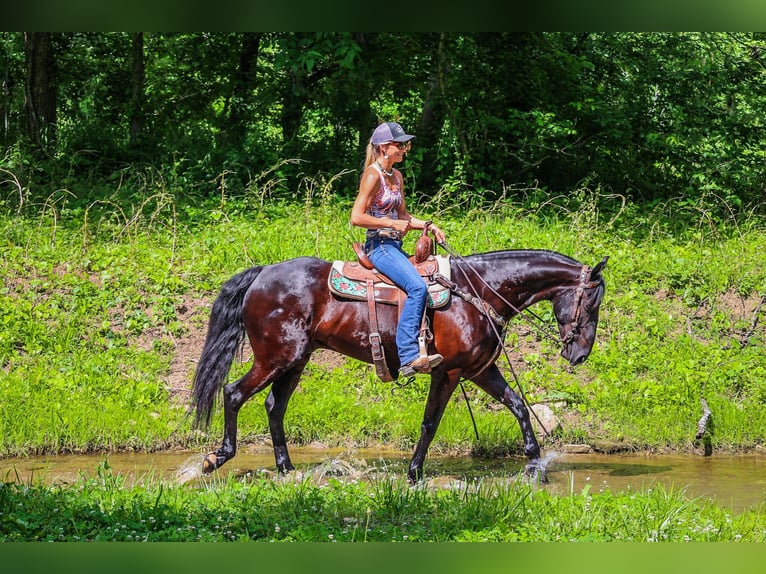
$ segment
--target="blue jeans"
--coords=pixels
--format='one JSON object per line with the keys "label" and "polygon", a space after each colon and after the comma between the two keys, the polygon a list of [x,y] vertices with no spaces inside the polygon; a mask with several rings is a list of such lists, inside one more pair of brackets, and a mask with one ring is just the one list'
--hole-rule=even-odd
{"label": "blue jeans", "polygon": [[405,365],[416,359],[419,355],[418,337],[428,295],[426,283],[409,260],[407,255],[402,249],[402,242],[394,239],[378,238],[371,238],[365,242],[365,251],[376,269],[386,276],[405,292],[407,296],[400,315],[396,336],[396,341],[401,365]]}

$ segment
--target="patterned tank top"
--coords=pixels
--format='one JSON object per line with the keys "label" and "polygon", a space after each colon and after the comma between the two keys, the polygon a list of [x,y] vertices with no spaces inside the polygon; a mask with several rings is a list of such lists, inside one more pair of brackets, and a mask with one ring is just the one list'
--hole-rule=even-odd
{"label": "patterned tank top", "polygon": [[392,219],[398,219],[398,210],[402,204],[402,184],[401,175],[397,170],[394,184],[390,184],[388,180],[384,175],[380,167],[376,164],[372,164],[375,169],[379,172],[380,178],[380,185],[378,191],[372,199],[368,208],[367,213],[375,217],[388,217]]}

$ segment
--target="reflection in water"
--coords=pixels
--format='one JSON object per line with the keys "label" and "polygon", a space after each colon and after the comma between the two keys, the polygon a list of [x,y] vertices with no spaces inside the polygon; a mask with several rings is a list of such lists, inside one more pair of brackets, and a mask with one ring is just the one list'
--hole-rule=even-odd
{"label": "reflection in water", "polygon": [[[562,495],[581,492],[587,487],[592,492],[606,491],[621,492],[628,490],[639,491],[660,486],[669,490],[683,490],[691,498],[704,497],[712,499],[734,513],[766,502],[766,455],[716,455],[709,457],[694,455],[629,455],[563,454],[550,451],[543,460],[549,482],[544,488]],[[123,475],[128,484],[161,478],[184,483],[199,479],[204,454],[187,452],[129,453],[33,457],[0,460],[0,480],[6,482],[38,482],[65,484],[96,475],[97,469],[106,460],[114,472]],[[345,479],[361,480],[384,476],[405,478],[411,452],[309,448],[292,448],[291,453],[297,472],[294,479],[309,478],[319,481],[334,477]],[[475,480],[514,480],[527,464],[524,458],[441,457],[433,455],[426,460],[426,476],[429,483],[437,486],[456,485]],[[245,447],[218,472],[223,476],[274,476],[274,459],[270,449]]]}
{"label": "reflection in water", "polygon": [[565,465],[568,470],[582,472],[592,472],[612,476],[618,476],[631,477],[669,472],[673,469],[672,465],[657,465],[638,463],[628,463],[616,465],[613,463],[603,462],[585,462],[581,463],[576,462]]}

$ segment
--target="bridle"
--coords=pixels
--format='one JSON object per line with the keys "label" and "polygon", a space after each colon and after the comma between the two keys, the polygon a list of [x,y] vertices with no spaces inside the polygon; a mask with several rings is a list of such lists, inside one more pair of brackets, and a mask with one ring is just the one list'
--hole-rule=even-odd
{"label": "bridle", "polygon": [[592,270],[590,266],[584,265],[581,270],[580,274],[579,283],[576,288],[574,304],[574,310],[572,315],[572,319],[569,324],[569,328],[561,339],[561,343],[565,346],[569,344],[579,335],[581,327],[580,328],[579,319],[583,308],[582,299],[585,290],[597,287],[601,284],[601,281],[589,281],[590,275]]}
{"label": "bridle", "polygon": [[[521,317],[548,338],[565,346],[569,344],[579,335],[581,328],[579,322],[583,305],[582,301],[584,292],[602,285],[600,280],[589,280],[593,268],[584,264],[580,271],[578,285],[560,286],[559,289],[576,288],[572,318],[564,335],[560,336],[555,335],[545,326],[545,321],[529,309],[520,310],[484,281],[480,273],[464,258],[453,251],[446,242],[439,245],[463,265],[469,268],[482,284],[497,298],[517,315]],[[453,282],[449,285],[452,290],[478,308],[491,323],[500,343],[502,343],[503,338],[497,328],[499,326],[501,331],[505,329],[506,321],[489,303],[481,299],[476,288],[463,269],[459,268],[467,283],[473,291],[473,296],[460,291]],[[533,317],[534,321],[530,319],[527,315]]]}

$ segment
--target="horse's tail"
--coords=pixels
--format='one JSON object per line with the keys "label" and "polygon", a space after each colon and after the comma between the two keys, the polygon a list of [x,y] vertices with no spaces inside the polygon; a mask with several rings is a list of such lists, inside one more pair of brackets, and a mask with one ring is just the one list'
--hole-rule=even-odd
{"label": "horse's tail", "polygon": [[195,427],[206,427],[210,425],[216,399],[228,374],[236,353],[243,341],[245,335],[242,315],[245,293],[261,271],[263,267],[253,267],[234,276],[223,285],[213,305],[209,321],[206,339],[195,373],[193,383],[193,406],[196,410],[194,422]]}

